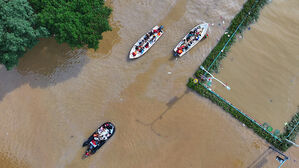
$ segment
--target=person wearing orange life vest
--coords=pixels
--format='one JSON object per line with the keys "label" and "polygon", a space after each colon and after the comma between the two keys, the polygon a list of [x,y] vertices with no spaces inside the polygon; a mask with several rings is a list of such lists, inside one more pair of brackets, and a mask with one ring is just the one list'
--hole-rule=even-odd
{"label": "person wearing orange life vest", "polygon": [[183,45],[179,47],[178,46],[177,53],[180,54],[183,52],[184,45]]}
{"label": "person wearing orange life vest", "polygon": [[178,52],[176,53],[181,54],[183,52],[182,49],[180,49],[176,51]]}
{"label": "person wearing orange life vest", "polygon": [[93,134],[94,140],[98,141],[100,139],[98,138],[99,134],[98,133],[94,133],[96,134]]}
{"label": "person wearing orange life vest", "polygon": [[136,56],[136,51],[135,51],[131,54],[134,56]]}

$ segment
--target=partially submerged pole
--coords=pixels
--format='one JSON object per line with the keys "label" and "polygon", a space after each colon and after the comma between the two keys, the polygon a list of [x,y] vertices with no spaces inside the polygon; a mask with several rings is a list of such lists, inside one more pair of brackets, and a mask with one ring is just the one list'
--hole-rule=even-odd
{"label": "partially submerged pole", "polygon": [[228,89],[226,90],[230,90],[231,88],[227,85],[223,83],[223,82],[216,78],[210,73],[202,66],[200,66],[200,68],[210,75],[212,78],[216,80],[220,83]]}
{"label": "partially submerged pole", "polygon": [[285,139],[286,141],[297,147],[299,147],[299,145],[298,145],[295,143],[287,139]]}

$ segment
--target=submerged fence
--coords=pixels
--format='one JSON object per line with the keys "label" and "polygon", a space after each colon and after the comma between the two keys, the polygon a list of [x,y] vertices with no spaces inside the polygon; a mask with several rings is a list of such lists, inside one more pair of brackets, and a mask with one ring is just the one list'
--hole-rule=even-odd
{"label": "submerged fence", "polygon": [[233,33],[234,34],[230,35],[228,33],[229,38],[230,37],[225,44],[221,50],[213,61],[207,69],[207,71],[209,71],[212,65],[213,65],[220,55],[224,50],[231,40],[233,38],[244,22],[248,17],[251,13],[252,9],[254,9],[259,1],[257,0],[256,1],[252,6],[250,10],[240,23],[236,29]]}
{"label": "submerged fence", "polygon": [[282,142],[282,140],[270,132],[265,128],[263,127],[253,119],[241,111],[225,99],[213,91],[209,89],[204,85],[202,85],[203,84],[199,83],[213,94],[219,98],[233,108],[238,111],[241,115],[245,117],[252,122],[268,133],[272,136],[277,140],[281,142]]}
{"label": "submerged fence", "polygon": [[[285,139],[287,138],[291,140],[294,140],[299,129],[298,125],[299,121],[299,111],[285,127],[285,132],[277,136],[275,135],[262,126],[260,124],[250,117],[234,106],[226,100],[205,86],[202,81],[198,80],[202,75],[206,76],[206,72],[199,68],[194,75],[196,78],[190,78],[187,84],[188,87],[194,90],[201,95],[209,99],[214,103],[218,105],[249,128],[250,128],[261,137],[280,150],[285,151],[291,146]],[[211,72],[217,72],[221,59],[223,59],[231,46],[235,40],[236,33],[240,33],[250,24],[257,20],[259,13],[260,9],[266,4],[267,4],[268,0],[248,0],[243,6],[242,10],[239,12],[231,22],[225,33],[221,38],[218,43],[213,49],[207,57],[203,63],[202,66]]]}

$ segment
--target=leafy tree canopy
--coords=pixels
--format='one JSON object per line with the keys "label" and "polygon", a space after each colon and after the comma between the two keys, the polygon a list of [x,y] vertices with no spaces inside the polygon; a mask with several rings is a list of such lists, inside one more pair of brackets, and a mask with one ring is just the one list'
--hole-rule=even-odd
{"label": "leafy tree canopy", "polygon": [[104,5],[104,0],[39,0],[29,0],[32,6],[38,14],[39,24],[46,27],[59,43],[67,42],[72,48],[77,47],[81,47],[87,44],[89,48],[97,49],[99,42],[102,38],[102,33],[106,31],[111,30],[108,19],[112,11],[112,9]]}
{"label": "leafy tree canopy", "polygon": [[32,8],[26,0],[0,0],[0,63],[5,65],[7,69],[10,69],[18,63],[18,58],[24,55],[27,49],[31,48],[37,43],[39,38],[44,37],[48,34],[47,30],[44,28],[36,25],[36,16],[35,16]]}

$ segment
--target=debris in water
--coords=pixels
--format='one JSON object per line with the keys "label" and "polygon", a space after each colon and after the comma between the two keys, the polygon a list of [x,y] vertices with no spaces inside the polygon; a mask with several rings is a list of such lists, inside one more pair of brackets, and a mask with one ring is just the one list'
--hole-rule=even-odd
{"label": "debris in water", "polygon": [[252,27],[248,27],[248,30],[252,29],[250,28]]}
{"label": "debris in water", "polygon": [[214,23],[210,24],[213,26],[214,26]]}
{"label": "debris in water", "polygon": [[245,126],[244,122],[243,124],[242,124],[244,128]]}
{"label": "debris in water", "polygon": [[228,36],[229,37],[230,37],[229,33]]}
{"label": "debris in water", "polygon": [[168,72],[169,75],[173,73],[172,72]]}
{"label": "debris in water", "polygon": [[225,24],[225,21],[221,22],[224,24]]}
{"label": "debris in water", "polygon": [[240,38],[242,38],[241,34],[239,37]]}
{"label": "debris in water", "polygon": [[225,34],[229,33],[227,32],[223,33]]}
{"label": "debris in water", "polygon": [[218,26],[221,26],[221,23],[218,23]]}

